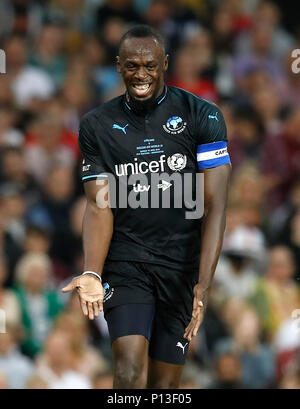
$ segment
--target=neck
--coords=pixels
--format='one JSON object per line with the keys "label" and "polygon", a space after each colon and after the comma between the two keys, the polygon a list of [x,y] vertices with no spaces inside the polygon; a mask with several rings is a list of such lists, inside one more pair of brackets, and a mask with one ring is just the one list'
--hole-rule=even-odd
{"label": "neck", "polygon": [[163,96],[166,90],[166,87],[164,83],[163,83],[156,94],[151,98],[149,100],[143,101],[139,101],[131,97],[127,91],[125,95],[127,101],[132,109],[139,114],[144,115],[151,111],[158,102]]}

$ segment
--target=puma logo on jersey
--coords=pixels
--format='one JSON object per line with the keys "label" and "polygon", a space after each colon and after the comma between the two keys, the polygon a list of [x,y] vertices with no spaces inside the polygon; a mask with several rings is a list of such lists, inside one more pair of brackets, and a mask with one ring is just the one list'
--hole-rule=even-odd
{"label": "puma logo on jersey", "polygon": [[121,131],[125,134],[127,134],[126,127],[130,124],[127,124],[123,127],[121,127],[121,126],[117,124],[113,124],[113,129],[116,129],[123,130]]}
{"label": "puma logo on jersey", "polygon": [[215,115],[208,115],[208,118],[211,119],[216,119],[214,120],[218,121],[218,116],[217,118],[218,112],[216,112]]}
{"label": "puma logo on jersey", "polygon": [[187,343],[183,346],[181,342],[177,342],[177,345],[176,346],[181,348],[183,351],[183,355],[184,353],[185,347],[189,344]]}

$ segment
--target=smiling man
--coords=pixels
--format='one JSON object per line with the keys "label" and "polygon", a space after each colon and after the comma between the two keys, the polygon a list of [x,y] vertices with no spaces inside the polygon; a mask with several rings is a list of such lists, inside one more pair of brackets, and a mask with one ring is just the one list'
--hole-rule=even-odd
{"label": "smiling man", "polygon": [[[83,179],[87,202],[83,223],[84,271],[61,291],[67,292],[77,288],[83,313],[93,320],[103,308],[111,339],[114,363],[114,388],[178,388],[190,340],[196,336],[207,304],[208,290],[212,281],[223,239],[228,185],[231,164],[227,150],[226,128],[222,114],[217,106],[180,89],[164,85],[164,75],[169,65],[162,37],[150,26],[137,26],[128,31],[121,40],[117,66],[126,86],[126,93],[87,113],[80,122],[79,143],[83,158]],[[183,199],[183,206],[175,206],[175,199],[185,190],[194,195],[197,187],[199,173],[204,177],[204,214],[202,218],[186,218],[186,212],[191,204]],[[118,181],[126,179],[126,195],[144,199],[142,206],[119,205],[115,208],[105,206],[106,188],[113,186],[112,177]],[[156,195],[170,195],[169,206],[164,207],[161,199],[158,206],[153,206],[151,199]],[[174,180],[190,175],[194,177],[191,185],[184,183],[176,185]]]}

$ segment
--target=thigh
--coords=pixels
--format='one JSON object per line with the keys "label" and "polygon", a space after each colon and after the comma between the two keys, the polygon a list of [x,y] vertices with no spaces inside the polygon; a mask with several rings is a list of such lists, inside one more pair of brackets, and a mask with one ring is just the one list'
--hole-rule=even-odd
{"label": "thigh", "polygon": [[142,263],[128,262],[122,262],[116,261],[114,262],[109,262],[105,264],[102,276],[103,287],[105,291],[104,296],[104,301],[103,305],[104,309],[104,313],[117,306],[132,303],[152,304],[155,302],[152,283],[150,278],[144,271]]}
{"label": "thigh", "polygon": [[128,365],[136,364],[140,364],[145,361],[148,355],[148,350],[149,344],[148,340],[144,337],[139,335],[130,335],[128,336],[124,336],[117,339],[112,343],[112,347],[114,362],[121,361],[119,360],[126,361]]}
{"label": "thigh", "polygon": [[149,351],[149,355],[153,360],[175,365],[183,365],[186,359],[188,347],[188,342],[183,336],[186,328],[190,321],[192,312],[193,302],[193,290],[194,286],[197,281],[197,271],[181,271],[171,270],[164,267],[156,266],[153,270],[156,300],[156,307],[152,333]]}
{"label": "thigh", "polygon": [[107,322],[111,343],[112,343],[119,338],[125,337],[131,335],[138,335],[142,336],[148,340],[150,340],[152,331],[153,322],[155,311],[155,304],[139,304],[133,303],[131,304],[125,304],[114,307],[103,313]]}
{"label": "thigh", "polygon": [[148,361],[149,340],[152,332],[152,326],[155,308],[154,304],[123,304],[110,309],[105,313],[112,345],[114,369],[114,388],[145,388],[147,383]]}
{"label": "thigh", "polygon": [[185,364],[189,346],[189,342],[183,338],[185,326],[183,324],[175,315],[167,314],[165,310],[163,314],[158,310],[153,326],[149,349],[149,355],[152,360],[162,362],[173,365],[179,365],[181,366]]}

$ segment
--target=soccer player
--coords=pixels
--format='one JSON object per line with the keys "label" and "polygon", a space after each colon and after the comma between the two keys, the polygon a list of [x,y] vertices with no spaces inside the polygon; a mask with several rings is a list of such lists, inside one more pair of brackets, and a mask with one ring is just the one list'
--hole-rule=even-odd
{"label": "soccer player", "polygon": [[[228,184],[231,167],[227,147],[226,126],[221,112],[216,105],[178,88],[166,86],[163,78],[169,64],[162,37],[150,26],[136,26],[128,31],[122,38],[117,59],[117,68],[127,88],[125,93],[84,115],[80,123],[79,144],[83,159],[83,179],[87,203],[83,224],[84,273],[73,279],[62,291],[77,289],[83,313],[92,320],[103,310],[110,334],[114,364],[114,388],[178,388],[190,340],[197,335],[207,303],[208,293],[221,248],[224,230]],[[186,200],[182,206],[175,206],[175,199],[187,188],[194,194],[200,186],[199,175],[204,179],[204,215],[200,218],[185,217],[191,207],[191,200]],[[117,206],[104,206],[108,190],[114,185],[112,175],[116,181],[129,177],[125,190],[128,204],[134,195],[143,205],[137,206],[120,204],[118,200],[125,187],[116,183]],[[178,183],[177,178],[190,175],[194,177],[192,183]],[[162,195],[170,194],[170,206],[162,206]],[[158,206],[150,206],[155,193],[160,197]]]}

